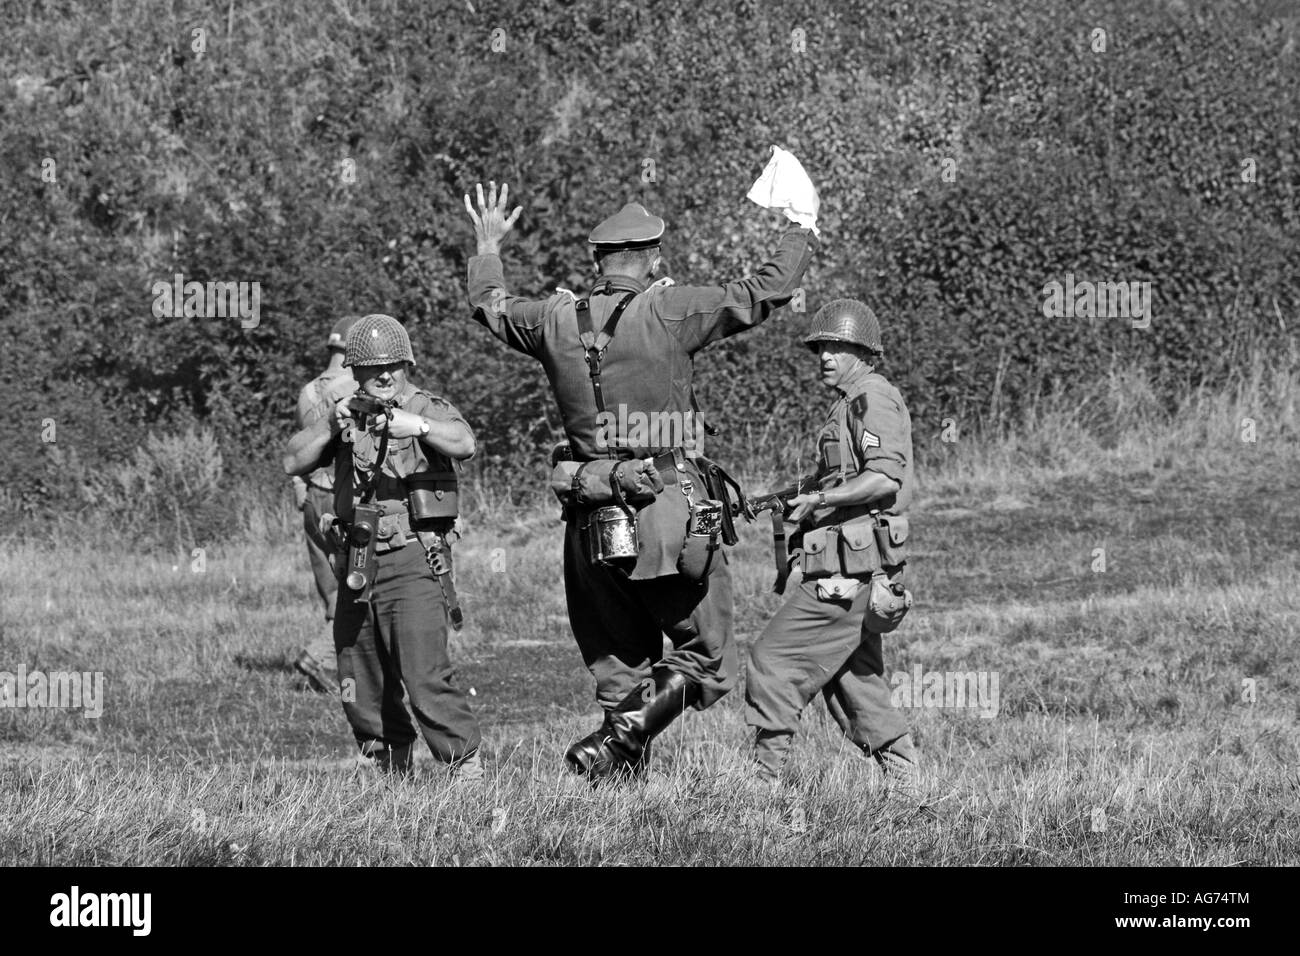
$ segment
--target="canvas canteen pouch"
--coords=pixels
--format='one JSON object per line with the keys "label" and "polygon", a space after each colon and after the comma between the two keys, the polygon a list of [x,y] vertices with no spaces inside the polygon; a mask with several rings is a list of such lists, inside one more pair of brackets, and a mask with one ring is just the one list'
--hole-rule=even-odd
{"label": "canvas canteen pouch", "polygon": [[877,634],[883,634],[891,632],[897,628],[913,603],[913,595],[902,583],[903,570],[899,568],[891,573],[882,570],[871,577],[869,585],[870,590],[864,623],[867,630]]}

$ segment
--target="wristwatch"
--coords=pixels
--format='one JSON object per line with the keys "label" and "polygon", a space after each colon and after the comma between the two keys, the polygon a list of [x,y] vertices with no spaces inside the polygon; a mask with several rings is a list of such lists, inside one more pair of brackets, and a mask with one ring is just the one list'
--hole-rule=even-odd
{"label": "wristwatch", "polygon": [[430,430],[430,425],[427,419],[422,419],[419,433],[420,437],[424,437],[428,435]]}
{"label": "wristwatch", "polygon": [[828,506],[825,490],[821,490],[818,495],[819,501],[819,505],[824,508]]}

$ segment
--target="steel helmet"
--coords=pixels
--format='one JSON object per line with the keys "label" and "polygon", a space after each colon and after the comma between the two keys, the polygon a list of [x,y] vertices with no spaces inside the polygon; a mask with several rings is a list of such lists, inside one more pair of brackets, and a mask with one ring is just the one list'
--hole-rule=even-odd
{"label": "steel helmet", "polygon": [[877,353],[883,353],[880,325],[873,311],[863,302],[853,299],[836,299],[822,306],[812,319],[810,334],[803,340],[813,351],[817,351],[817,343],[830,341],[856,344]]}
{"label": "steel helmet", "polygon": [[380,314],[370,314],[357,321],[349,331],[346,342],[344,366],[357,366],[380,365],[401,362],[415,364],[408,334],[400,322],[391,316]]}

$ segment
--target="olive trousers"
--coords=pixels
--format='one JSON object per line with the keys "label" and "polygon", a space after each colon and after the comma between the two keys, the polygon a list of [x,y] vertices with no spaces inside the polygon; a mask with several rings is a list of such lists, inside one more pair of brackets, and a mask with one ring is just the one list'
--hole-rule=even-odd
{"label": "olive trousers", "polygon": [[824,696],[829,712],[849,739],[867,753],[874,753],[909,732],[904,716],[891,704],[891,688],[883,676],[882,636],[867,630],[864,619],[870,590],[864,585],[851,602],[819,600],[814,583],[801,581],[749,649],[746,684],[746,724],[757,731],[755,757],[764,773],[777,774],[788,754],[802,711],[819,691]]}
{"label": "olive trousers", "polygon": [[306,648],[309,654],[319,662],[329,667],[333,666],[334,649],[332,635],[332,623],[337,602],[338,581],[327,554],[325,540],[319,529],[320,515],[333,511],[333,494],[308,485],[302,515],[308,555],[316,588],[324,606],[326,625],[318,630]]}
{"label": "olive trousers", "polygon": [[448,651],[448,615],[441,588],[427,564],[419,542],[411,541],[404,547],[378,555],[370,603],[356,601],[356,592],[341,586],[333,624],[344,710],[359,745],[372,741],[401,746],[415,741],[418,731],[403,703],[403,688],[421,733],[436,759],[455,764],[479,749],[481,732],[466,695],[456,685]]}

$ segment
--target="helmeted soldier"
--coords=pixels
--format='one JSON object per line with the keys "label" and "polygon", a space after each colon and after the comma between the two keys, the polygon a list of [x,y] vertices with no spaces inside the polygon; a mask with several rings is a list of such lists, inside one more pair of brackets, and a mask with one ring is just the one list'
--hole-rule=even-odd
{"label": "helmeted soldier", "polygon": [[403,686],[423,737],[436,758],[459,769],[464,778],[481,777],[479,729],[465,694],[455,686],[447,649],[448,623],[459,624],[460,611],[451,577],[449,536],[456,518],[457,476],[453,462],[471,457],[476,449],[473,433],[455,406],[413,385],[406,376],[415,363],[406,329],[391,316],[374,314],[358,320],[347,334],[344,365],[350,367],[359,386],[355,394],[338,400],[332,413],[294,435],[283,462],[289,474],[302,474],[333,464],[335,494],[331,524],[340,545],[339,573],[342,578],[333,631],[344,709],[362,753],[386,769],[408,773],[417,732],[403,704]]}
{"label": "helmeted soldier", "polygon": [[[507,217],[507,186],[490,183],[487,199],[479,185],[477,210],[464,198],[476,230],[477,253],[468,263],[468,289],[475,320],[507,345],[542,362],[557,401],[568,442],[575,493],[565,499],[564,577],[570,624],[606,715],[600,728],[568,748],[567,767],[593,781],[645,768],[651,740],[687,708],[706,709],[733,687],[738,665],[733,641],[731,580],[726,557],[706,531],[719,488],[713,466],[699,454],[698,412],[693,393],[694,356],[712,342],[754,328],[791,299],[808,264],[815,241],[809,228],[791,228],[773,257],[751,277],[708,287],[678,286],[658,275],[664,221],[633,202],[596,226],[588,238],[599,275],[587,295],[561,290],[546,298],[529,300],[507,292],[498,247],[521,213],[518,207]],[[597,474],[618,499],[622,489],[641,492],[634,527],[607,552],[604,520],[617,529],[627,502],[594,509],[582,476]],[[676,430],[635,427],[651,415],[679,426]],[[665,634],[674,650],[663,654]]]}
{"label": "helmeted soldier", "polygon": [[776,780],[787,757],[802,710],[820,690],[830,712],[852,742],[876,759],[893,791],[918,796],[915,750],[904,717],[892,705],[890,687],[883,675],[882,634],[895,629],[912,601],[903,583],[908,532],[905,513],[913,495],[913,459],[910,415],[898,390],[875,370],[884,353],[878,320],[868,305],[853,299],[837,299],[823,306],[814,316],[806,342],[819,359],[822,384],[840,393],[817,437],[818,473],[802,484],[808,491],[791,498],[789,520],[798,526],[790,541],[792,560],[802,571],[802,579],[750,649],[746,683],[746,723],[755,729],[755,757],[759,779]]}
{"label": "helmeted soldier", "polygon": [[[316,588],[324,607],[325,625],[311,642],[297,654],[294,664],[320,692],[339,694],[333,637],[333,621],[338,587],[328,543],[320,529],[321,515],[332,512],[334,492],[332,468],[322,467],[305,476],[292,478],[297,504],[302,516],[309,560]],[[334,404],[357,389],[350,369],[343,366],[347,333],[360,316],[346,316],[335,323],[325,342],[330,357],[326,368],[300,390],[295,411],[296,428],[300,430],[334,414]]]}

